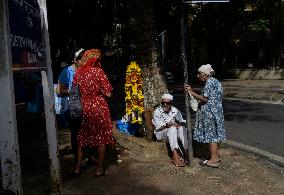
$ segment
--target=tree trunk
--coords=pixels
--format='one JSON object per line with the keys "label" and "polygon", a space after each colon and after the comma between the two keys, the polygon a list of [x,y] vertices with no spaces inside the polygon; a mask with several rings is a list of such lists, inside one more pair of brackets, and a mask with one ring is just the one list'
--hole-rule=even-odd
{"label": "tree trunk", "polygon": [[136,50],[135,56],[137,56],[136,59],[142,70],[143,90],[145,111],[144,115],[146,131],[145,133],[148,141],[152,141],[153,136],[152,113],[153,107],[159,103],[162,95],[168,91],[166,84],[165,79],[163,68],[161,65],[160,57],[160,53],[157,48],[157,41],[158,35],[156,27],[156,22],[154,16],[153,10],[154,6],[152,0],[146,0],[142,1],[136,0],[134,1],[127,1],[127,5],[129,12],[129,29],[130,37],[132,38],[131,42],[136,46],[135,50]]}
{"label": "tree trunk", "polygon": [[284,53],[283,44],[284,46],[284,34],[283,36],[284,30],[284,26],[283,28],[284,22],[284,2],[280,0],[279,1],[279,16],[280,14],[279,23],[279,29],[280,27],[279,34],[279,62],[280,68],[284,68],[284,63],[283,59],[284,59],[282,56]]}
{"label": "tree trunk", "polygon": [[151,0],[147,0],[141,1],[137,0],[135,1],[127,1],[127,5],[129,12],[129,24],[130,22],[129,32],[131,36],[133,41],[137,47],[136,50],[137,62],[140,66],[142,70],[143,81],[144,105],[146,110],[152,108],[160,102],[161,97],[164,93],[168,91],[165,80],[163,69],[160,62],[160,54],[157,48],[157,41],[158,35],[156,27],[156,22],[154,17],[153,8],[153,3]]}

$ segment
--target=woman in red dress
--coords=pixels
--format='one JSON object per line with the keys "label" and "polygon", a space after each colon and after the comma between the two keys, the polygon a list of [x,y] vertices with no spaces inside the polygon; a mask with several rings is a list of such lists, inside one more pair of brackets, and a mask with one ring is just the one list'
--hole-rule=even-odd
{"label": "woman in red dress", "polygon": [[86,50],[81,60],[81,64],[79,68],[76,73],[73,83],[73,85],[79,85],[81,99],[83,108],[82,123],[77,138],[79,147],[78,148],[78,159],[76,167],[74,173],[79,175],[80,171],[80,163],[82,159],[82,148],[86,146],[93,148],[98,146],[98,163],[96,173],[97,177],[104,174],[103,165],[103,160],[104,160],[106,144],[114,144],[114,141],[112,131],[112,125],[111,118],[108,105],[106,99],[107,98],[111,97],[112,87],[109,81],[101,67],[100,61],[101,57],[101,52],[97,49]]}

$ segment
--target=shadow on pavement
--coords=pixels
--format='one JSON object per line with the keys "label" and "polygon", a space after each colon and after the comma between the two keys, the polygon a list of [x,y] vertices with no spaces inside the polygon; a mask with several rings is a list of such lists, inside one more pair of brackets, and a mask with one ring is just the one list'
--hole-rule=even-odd
{"label": "shadow on pavement", "polygon": [[129,162],[117,161],[119,157],[119,159],[123,158],[127,158],[128,155],[126,150],[118,145],[113,147],[108,147],[107,152],[107,157],[105,163],[106,176],[100,177],[95,177],[95,171],[96,169],[94,165],[86,165],[82,171],[81,176],[75,179],[70,177],[68,173],[72,170],[72,164],[73,158],[69,156],[62,156],[63,184],[63,189],[62,194],[71,195],[78,195],[82,194],[86,195],[99,194],[163,194],[167,195],[172,193],[163,192],[159,189],[153,186],[140,183],[140,177],[144,176],[133,172],[134,167],[130,164],[135,163],[133,160]]}

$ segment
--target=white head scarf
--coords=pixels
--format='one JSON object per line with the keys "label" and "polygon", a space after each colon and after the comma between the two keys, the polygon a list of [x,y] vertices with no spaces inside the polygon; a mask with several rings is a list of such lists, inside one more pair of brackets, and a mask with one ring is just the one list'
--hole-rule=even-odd
{"label": "white head scarf", "polygon": [[207,65],[203,65],[199,67],[198,72],[201,72],[207,75],[212,76],[210,75],[214,74],[214,70],[212,68],[210,64],[205,64]]}
{"label": "white head scarf", "polygon": [[168,99],[172,101],[173,101],[173,96],[170,94],[164,94],[162,97],[162,99]]}
{"label": "white head scarf", "polygon": [[79,56],[81,53],[82,52],[85,50],[82,48],[79,49],[79,50],[75,52],[74,56],[75,58],[79,57]]}

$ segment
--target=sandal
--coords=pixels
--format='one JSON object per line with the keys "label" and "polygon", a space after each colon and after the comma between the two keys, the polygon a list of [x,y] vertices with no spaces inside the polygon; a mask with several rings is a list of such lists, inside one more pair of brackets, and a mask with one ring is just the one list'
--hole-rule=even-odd
{"label": "sandal", "polygon": [[105,171],[103,169],[103,172],[99,174],[95,173],[94,177],[101,177],[106,175]]}
{"label": "sandal", "polygon": [[[220,163],[223,161],[220,159],[215,162]],[[208,161],[210,159],[205,159]]]}
{"label": "sandal", "polygon": [[201,161],[198,163],[202,166],[206,166],[212,168],[218,168],[218,164],[208,164],[208,161],[210,160],[203,160],[205,161]]}
{"label": "sandal", "polygon": [[[215,162],[220,163],[223,161],[220,159]],[[207,160],[202,160],[205,161],[209,161],[209,159],[205,159]],[[202,161],[201,160],[201,162],[202,162]]]}

